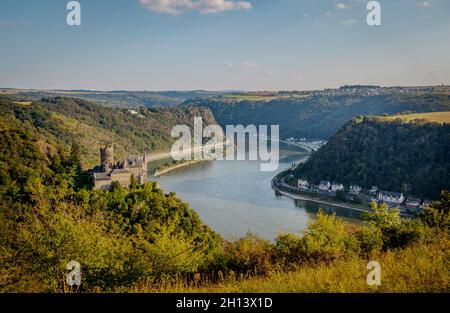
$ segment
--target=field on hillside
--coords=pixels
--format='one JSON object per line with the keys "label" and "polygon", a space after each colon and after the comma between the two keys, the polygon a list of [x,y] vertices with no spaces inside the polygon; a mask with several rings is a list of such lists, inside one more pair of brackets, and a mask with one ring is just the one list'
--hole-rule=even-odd
{"label": "field on hillside", "polygon": [[426,120],[431,122],[442,123],[449,123],[450,121],[450,112],[433,112],[429,113],[419,113],[403,115],[397,115],[385,117],[382,118],[385,120],[394,120],[399,118],[407,122],[410,122],[416,120]]}

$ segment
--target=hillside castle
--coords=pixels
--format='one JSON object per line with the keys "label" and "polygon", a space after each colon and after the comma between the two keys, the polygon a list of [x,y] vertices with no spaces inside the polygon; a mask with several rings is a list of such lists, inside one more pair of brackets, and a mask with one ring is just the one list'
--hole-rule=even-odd
{"label": "hillside castle", "polygon": [[111,188],[112,183],[115,181],[119,183],[122,187],[128,188],[130,186],[132,175],[136,179],[137,183],[142,184],[147,181],[147,162],[145,154],[143,157],[129,156],[121,161],[117,162],[114,161],[114,150],[112,146],[108,146],[104,148],[100,148],[101,167],[94,171],[94,189],[106,190]]}

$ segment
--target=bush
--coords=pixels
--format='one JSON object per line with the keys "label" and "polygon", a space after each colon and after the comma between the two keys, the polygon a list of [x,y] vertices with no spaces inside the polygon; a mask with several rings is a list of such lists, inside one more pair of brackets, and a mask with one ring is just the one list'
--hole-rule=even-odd
{"label": "bush", "polygon": [[295,267],[300,264],[304,261],[304,251],[302,243],[302,239],[296,235],[292,234],[287,234],[283,235],[277,236],[275,249],[277,256],[277,261],[281,263],[285,266],[291,267]]}
{"label": "bush", "polygon": [[399,226],[389,228],[382,230],[385,237],[385,248],[403,248],[409,245],[420,241],[432,239],[434,231],[419,221],[408,220],[404,220]]}
{"label": "bush", "polygon": [[302,238],[303,254],[309,259],[315,261],[328,261],[341,258],[359,253],[359,248],[357,239],[348,232],[345,222],[337,219],[335,214],[331,215],[327,215],[320,211],[317,216],[317,220],[309,225]]}
{"label": "bush", "polygon": [[[105,228],[98,217],[87,218],[65,211],[54,212],[41,210],[41,212],[29,214],[26,218],[26,222],[16,226],[10,224],[9,228],[16,229],[16,234],[13,238],[9,238],[6,247],[15,245],[18,249],[12,252],[5,261],[5,265],[12,270],[11,274],[10,287],[14,287],[14,291],[31,292],[29,291],[61,292],[70,290],[65,281],[66,267],[69,261],[75,260],[81,264],[81,272],[82,278],[81,291],[104,290],[111,290],[115,287],[128,285],[134,282],[135,275],[133,261],[130,257],[134,252],[131,243],[128,239],[118,237],[116,233]],[[17,285],[14,285],[14,281],[21,282]],[[9,288],[7,283],[4,288]]]}
{"label": "bush", "polygon": [[430,227],[435,227],[440,229],[449,230],[450,228],[450,191],[443,191],[441,194],[441,200],[433,203],[425,208],[423,212],[418,216],[424,223]]}
{"label": "bush", "polygon": [[373,225],[381,229],[385,229],[399,226],[401,224],[400,211],[397,209],[391,209],[384,203],[379,205],[373,201],[371,204],[371,212],[364,212],[363,219],[367,221]]}
{"label": "bush", "polygon": [[376,227],[372,226],[366,227],[368,226],[362,226],[364,227],[359,227],[355,233],[355,235],[359,243],[360,248],[363,255],[368,255],[374,252],[380,251],[383,247],[383,235],[380,229]]}
{"label": "bush", "polygon": [[232,270],[249,275],[264,275],[269,273],[272,269],[273,260],[275,255],[274,253],[272,244],[268,241],[251,234],[247,234],[246,236],[232,243],[227,243],[225,247],[225,253],[227,260],[227,270]]}

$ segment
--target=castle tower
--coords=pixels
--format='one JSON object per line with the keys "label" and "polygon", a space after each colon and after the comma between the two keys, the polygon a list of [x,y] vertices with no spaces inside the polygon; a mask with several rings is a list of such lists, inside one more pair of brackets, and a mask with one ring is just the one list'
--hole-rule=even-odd
{"label": "castle tower", "polygon": [[105,172],[109,173],[112,169],[114,162],[114,153],[113,146],[107,146],[104,148],[100,148],[100,152],[101,162],[102,171]]}

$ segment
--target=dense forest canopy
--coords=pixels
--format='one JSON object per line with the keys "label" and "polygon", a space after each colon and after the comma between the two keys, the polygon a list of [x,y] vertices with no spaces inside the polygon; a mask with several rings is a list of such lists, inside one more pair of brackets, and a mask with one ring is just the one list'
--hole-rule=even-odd
{"label": "dense forest canopy", "polygon": [[327,139],[336,133],[338,129],[353,118],[360,115],[371,115],[394,114],[402,112],[417,112],[450,111],[450,96],[446,94],[433,93],[425,94],[407,94],[391,93],[393,94],[371,96],[347,95],[328,96],[320,95],[307,96],[303,98],[291,97],[257,101],[247,99],[242,97],[238,100],[228,97],[200,99],[185,102],[186,105],[194,104],[208,108],[212,111],[217,121],[222,125],[250,124],[261,125],[280,125],[280,135],[285,138],[292,137],[314,139]]}
{"label": "dense forest canopy", "polygon": [[126,108],[155,107],[167,107],[179,105],[188,99],[201,97],[203,98],[216,96],[222,94],[221,92],[205,91],[131,91],[122,90],[112,91],[71,90],[34,90],[6,89],[5,93],[16,94],[31,101],[35,101],[42,98],[55,97],[68,97],[81,99],[90,101],[94,101],[107,107]]}
{"label": "dense forest canopy", "polygon": [[69,154],[58,151],[48,155],[42,148],[46,138],[26,130],[1,128],[0,133],[0,260],[0,291],[64,291],[64,282],[62,278],[66,264],[71,260],[77,260],[83,265],[83,290],[108,290],[114,287],[127,286],[145,278],[160,280],[197,270],[206,263],[210,255],[219,245],[221,238],[201,222],[197,214],[173,194],[164,194],[155,182],[142,185],[132,184],[129,189],[123,189],[117,184],[109,191],[91,190],[85,187],[83,179],[84,173],[80,168],[78,150],[72,149]]}
{"label": "dense forest canopy", "polygon": [[186,125],[193,125],[194,116],[201,116],[206,124],[216,124],[212,114],[208,109],[195,107],[153,108],[143,108],[134,110],[109,108],[89,101],[75,98],[53,97],[30,102],[17,96],[0,96],[0,120],[3,128],[23,128],[42,135],[54,146],[61,146],[67,150],[73,143],[77,143],[81,148],[80,152],[83,166],[92,167],[98,163],[99,157],[99,148],[107,144],[115,144],[115,154],[119,158],[129,155],[165,151],[170,151],[171,145],[173,141],[170,135],[173,126],[181,124]]}
{"label": "dense forest canopy", "polygon": [[321,180],[335,181],[346,185],[357,184],[364,188],[375,186],[382,190],[404,192],[423,197],[435,199],[439,197],[441,190],[448,190],[450,186],[450,123],[434,123],[422,120],[406,121],[402,118],[394,119],[375,117],[360,117],[348,123],[343,127],[320,149],[305,163],[300,165],[295,171],[296,177],[306,178],[313,183],[317,183]]}

